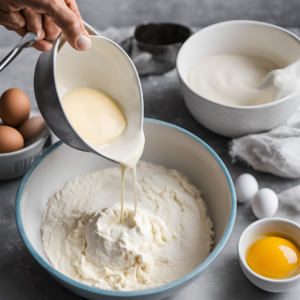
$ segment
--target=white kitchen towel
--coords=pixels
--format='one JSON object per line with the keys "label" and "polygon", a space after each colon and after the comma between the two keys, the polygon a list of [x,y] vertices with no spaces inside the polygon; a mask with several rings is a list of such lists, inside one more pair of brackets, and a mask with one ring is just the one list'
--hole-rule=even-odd
{"label": "white kitchen towel", "polygon": [[278,194],[279,203],[279,207],[277,212],[275,216],[277,217],[284,218],[291,220],[300,224],[300,185],[299,185],[292,187]]}
{"label": "white kitchen towel", "polygon": [[257,134],[253,134],[231,140],[229,153],[233,160],[233,161],[240,160],[245,162],[256,170],[273,174],[285,178],[300,178],[300,112],[298,109],[293,116],[289,120],[286,125],[280,126],[268,132]]}
{"label": "white kitchen towel", "polygon": [[300,185],[298,185],[284,191],[279,194],[278,195],[279,202],[280,202],[282,206],[284,206],[288,207],[299,214],[300,212]]}

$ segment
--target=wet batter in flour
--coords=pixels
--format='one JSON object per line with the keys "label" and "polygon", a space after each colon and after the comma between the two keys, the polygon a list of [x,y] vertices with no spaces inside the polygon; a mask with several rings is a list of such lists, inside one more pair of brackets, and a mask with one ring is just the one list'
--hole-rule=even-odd
{"label": "wet batter in flour", "polygon": [[132,204],[124,207],[124,220],[120,222],[121,209],[120,204],[120,168],[107,169],[75,178],[69,182],[49,199],[43,215],[42,226],[42,238],[45,251],[52,265],[61,272],[70,277],[83,283],[105,289],[118,290],[139,290],[159,286],[178,279],[194,269],[207,258],[213,245],[213,225],[207,213],[207,208],[198,189],[189,182],[187,178],[176,170],[168,170],[161,166],[157,166],[144,162],[140,162],[137,167],[137,178],[138,208],[135,216],[134,198],[130,174],[126,174],[126,204]]}

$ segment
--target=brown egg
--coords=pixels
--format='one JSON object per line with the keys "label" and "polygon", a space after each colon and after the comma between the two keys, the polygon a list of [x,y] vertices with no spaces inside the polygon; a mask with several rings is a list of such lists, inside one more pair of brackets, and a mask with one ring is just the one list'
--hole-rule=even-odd
{"label": "brown egg", "polygon": [[12,88],[4,92],[1,97],[0,102],[0,117],[7,125],[14,126],[18,126],[24,122],[29,118],[30,110],[30,102],[26,94],[21,90],[16,88]]}
{"label": "brown egg", "polygon": [[19,150],[23,148],[24,146],[24,140],[21,134],[15,129],[11,127],[7,126],[0,126],[0,153],[7,153]]}
{"label": "brown egg", "polygon": [[27,120],[18,128],[18,130],[22,135],[24,139],[25,142],[37,137],[43,132],[46,127],[46,124],[44,120],[41,116],[37,116],[39,117],[34,117]]}

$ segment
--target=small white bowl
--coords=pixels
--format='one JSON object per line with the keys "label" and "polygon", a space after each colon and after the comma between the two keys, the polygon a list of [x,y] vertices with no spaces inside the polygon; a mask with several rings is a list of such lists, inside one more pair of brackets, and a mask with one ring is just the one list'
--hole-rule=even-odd
{"label": "small white bowl", "polygon": [[278,218],[268,218],[260,220],[253,223],[246,228],[240,237],[238,244],[238,251],[239,261],[242,269],[247,278],[255,285],[260,288],[267,291],[276,293],[283,292],[291,290],[297,286],[300,282],[300,274],[290,278],[284,279],[270,279],[259,275],[252,270],[248,265],[246,261],[246,257],[248,249],[252,245],[253,241],[257,236],[270,232],[280,233],[290,237],[295,244],[300,248],[300,226],[296,223],[289,220]]}
{"label": "small white bowl", "polygon": [[296,61],[300,56],[300,41],[298,37],[292,33],[280,27],[270,24],[254,21],[243,21],[229,21],[216,24],[207,27],[201,30],[192,36],[184,43],[179,52],[176,63],[181,88],[186,105],[193,116],[203,125],[212,131],[228,137],[236,137],[268,130],[272,129],[285,123],[295,111],[300,103],[300,95],[295,95],[286,97],[277,101],[265,104],[253,106],[238,106],[221,104],[208,99],[193,91],[188,82],[188,76],[190,69],[200,61],[212,55],[225,54],[254,54],[268,58],[271,53],[281,57],[290,64]]}
{"label": "small white bowl", "polygon": [[[0,153],[0,180],[6,180],[16,178],[24,175],[30,166],[34,161],[38,157],[42,151],[44,145],[50,133],[50,132],[47,126],[45,130],[41,135],[36,141],[20,150],[8,153]],[[30,117],[40,116],[41,115],[35,112],[31,112]]]}
{"label": "small white bowl", "polygon": [[214,225],[213,229],[215,233],[213,250],[206,260],[189,273],[177,280],[156,288],[134,291],[122,291],[106,290],[83,284],[68,277],[53,268],[44,252],[40,229],[44,208],[49,198],[69,180],[77,176],[106,168],[119,166],[117,164],[91,153],[78,151],[60,142],[53,145],[40,156],[32,165],[21,181],[16,197],[16,222],[21,237],[25,245],[36,260],[51,276],[68,289],[79,295],[89,299],[130,299],[157,300],[166,298],[186,286],[200,276],[207,267],[213,262],[225,245],[230,235],[234,223],[236,208],[236,201],[234,187],[228,171],[222,161],[210,147],[194,135],[176,126],[156,120],[146,119],[144,123],[144,130],[146,141],[145,148],[141,159],[150,162],[179,170],[189,178],[203,193],[203,197],[208,207],[209,213]]}

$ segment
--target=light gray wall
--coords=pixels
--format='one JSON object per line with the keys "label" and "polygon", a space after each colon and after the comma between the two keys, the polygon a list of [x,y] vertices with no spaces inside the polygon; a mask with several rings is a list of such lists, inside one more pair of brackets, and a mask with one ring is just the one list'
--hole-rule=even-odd
{"label": "light gray wall", "polygon": [[118,26],[125,26],[134,25],[146,21],[166,21],[183,23],[192,26],[205,26],[217,22],[235,19],[250,19],[273,23],[279,25],[286,27],[300,27],[300,0],[77,0],[77,2],[83,17],[86,21],[95,27],[103,29],[111,25]]}

